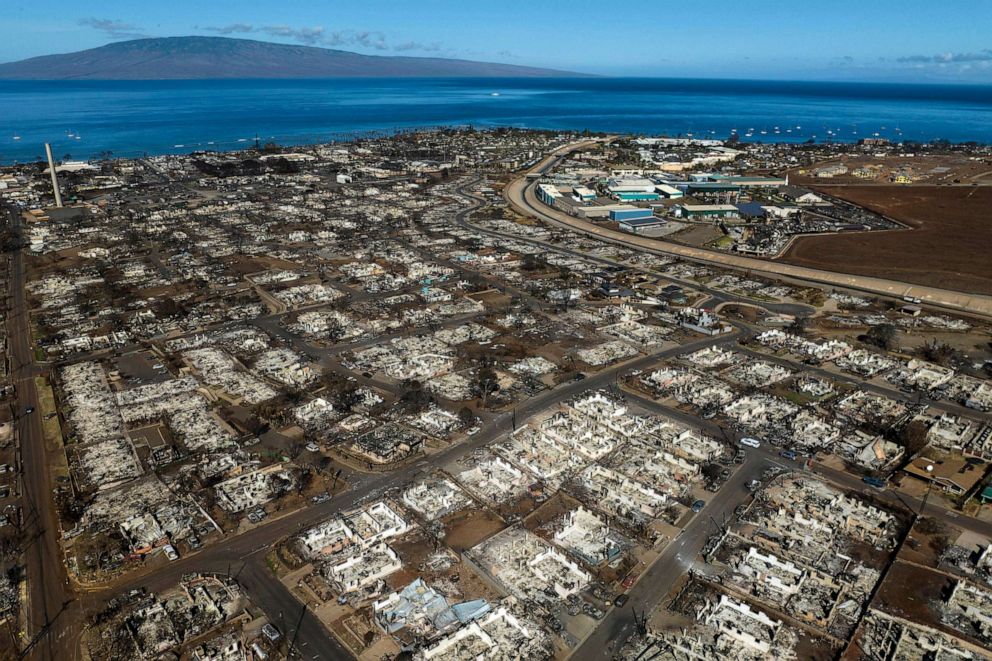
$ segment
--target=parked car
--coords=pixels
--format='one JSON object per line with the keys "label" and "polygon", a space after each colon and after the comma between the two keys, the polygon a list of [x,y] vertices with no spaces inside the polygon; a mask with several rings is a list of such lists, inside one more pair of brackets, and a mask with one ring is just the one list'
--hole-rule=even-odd
{"label": "parked car", "polygon": [[270,623],[265,623],[267,624],[263,625],[261,631],[270,641],[275,642],[279,640],[282,636],[281,632],[275,626]]}
{"label": "parked car", "polygon": [[614,606],[619,608],[625,605],[629,598],[628,594],[620,594],[615,598],[614,602]]}
{"label": "parked car", "polygon": [[741,444],[749,447],[756,448],[760,447],[760,440],[750,437],[742,437],[739,442]]}
{"label": "parked car", "polygon": [[797,454],[793,451],[789,450],[785,450],[780,452],[780,456],[786,459],[791,460],[797,460]]}
{"label": "parked car", "polygon": [[172,545],[165,545],[163,548],[164,553],[170,561],[176,561],[179,557],[178,553]]}
{"label": "parked car", "polygon": [[705,506],[705,501],[701,500],[696,500],[691,507],[692,511],[697,513],[701,511]]}
{"label": "parked car", "polygon": [[870,486],[880,489],[884,489],[886,487],[886,483],[884,480],[874,477],[868,476],[863,477],[863,481]]}

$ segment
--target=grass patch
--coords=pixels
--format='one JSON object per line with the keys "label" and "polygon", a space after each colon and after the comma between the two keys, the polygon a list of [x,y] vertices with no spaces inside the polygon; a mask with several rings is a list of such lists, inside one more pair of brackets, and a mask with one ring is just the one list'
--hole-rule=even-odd
{"label": "grass patch", "polygon": [[53,415],[56,411],[54,393],[44,377],[36,376],[35,383],[39,405],[37,414],[41,416],[41,423],[44,441],[50,452],[63,448],[63,437],[58,415]]}
{"label": "grass patch", "polygon": [[41,416],[41,423],[43,439],[47,453],[52,453],[49,457],[49,466],[50,474],[56,478],[69,476],[69,470],[66,455],[64,451],[64,440],[59,419],[56,413],[55,399],[53,391],[45,377],[37,376],[35,382],[38,400],[38,410],[34,413]]}
{"label": "grass patch", "polygon": [[800,406],[804,406],[813,400],[809,397],[791,390],[786,390],[782,395],[789,401]]}
{"label": "grass patch", "polygon": [[265,556],[265,563],[270,572],[275,576],[279,575],[280,571],[284,566],[281,561],[277,557],[276,552],[272,551]]}

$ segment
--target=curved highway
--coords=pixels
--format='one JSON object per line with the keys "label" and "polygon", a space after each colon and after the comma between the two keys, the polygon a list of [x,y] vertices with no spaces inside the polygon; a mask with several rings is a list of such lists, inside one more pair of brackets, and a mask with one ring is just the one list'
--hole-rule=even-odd
{"label": "curved highway", "polygon": [[535,217],[550,224],[576,231],[602,240],[653,253],[674,256],[692,261],[730,268],[746,270],[898,299],[906,297],[918,298],[926,304],[984,317],[992,317],[992,296],[971,294],[872,277],[846,274],[763,260],[687,246],[611,230],[571,216],[541,203],[534,192],[536,180],[529,180],[529,176],[543,174],[571,152],[598,143],[593,140],[568,145],[555,151],[524,176],[513,181],[504,188],[504,198],[511,206],[524,215]]}

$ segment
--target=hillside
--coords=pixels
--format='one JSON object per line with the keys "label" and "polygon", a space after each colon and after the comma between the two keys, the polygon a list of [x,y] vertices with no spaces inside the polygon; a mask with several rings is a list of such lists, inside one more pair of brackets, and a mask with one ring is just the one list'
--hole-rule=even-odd
{"label": "hillside", "polygon": [[72,53],[42,56],[0,65],[0,79],[43,80],[141,80],[247,78],[414,77],[539,77],[584,75],[540,68],[442,58],[364,55],[352,52],[305,46],[279,44],[254,40],[192,36],[142,39],[112,43],[101,47]]}

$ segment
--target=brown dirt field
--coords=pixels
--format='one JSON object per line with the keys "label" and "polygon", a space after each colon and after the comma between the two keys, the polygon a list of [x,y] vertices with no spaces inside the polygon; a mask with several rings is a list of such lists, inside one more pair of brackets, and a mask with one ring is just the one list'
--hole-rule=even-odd
{"label": "brown dirt field", "polygon": [[442,519],[446,532],[444,541],[452,550],[459,552],[469,549],[501,530],[505,525],[498,517],[488,510],[471,506],[447,516]]}
{"label": "brown dirt field", "polygon": [[931,605],[939,603],[943,600],[943,591],[951,584],[951,579],[939,573],[929,571],[913,565],[898,562],[892,567],[878,591],[872,605],[882,611],[936,628],[944,629]]}
{"label": "brown dirt field", "polygon": [[[559,491],[557,494],[549,499],[530,514],[524,519],[523,523],[526,528],[532,532],[536,532],[541,527],[563,516],[570,511],[582,505],[579,501]],[[544,535],[547,537],[551,535]]]}
{"label": "brown dirt field", "polygon": [[971,293],[992,294],[992,187],[878,186],[817,187],[823,192],[845,199],[901,221],[913,229],[905,230],[799,237],[779,261],[833,271],[878,277]]}
{"label": "brown dirt field", "polygon": [[670,236],[669,238],[688,245],[695,246],[702,246],[715,240],[723,236],[719,228],[714,225],[691,225],[686,229],[678,232]]}

